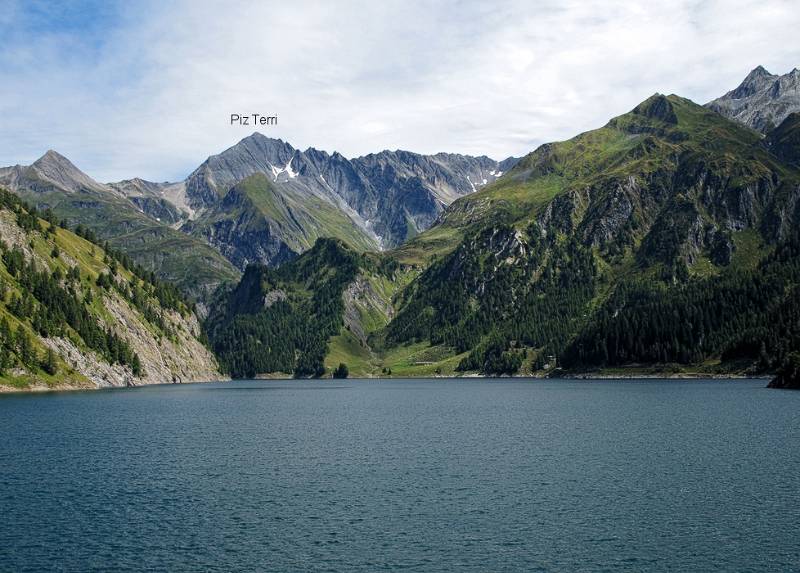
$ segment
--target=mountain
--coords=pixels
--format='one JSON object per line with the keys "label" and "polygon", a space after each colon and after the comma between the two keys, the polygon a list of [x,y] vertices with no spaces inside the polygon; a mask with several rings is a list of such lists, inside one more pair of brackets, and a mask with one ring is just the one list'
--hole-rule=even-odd
{"label": "mountain", "polygon": [[710,102],[706,106],[729,118],[748,126],[762,133],[766,133],[781,123],[791,113],[800,111],[800,71],[796,68],[782,76],[771,74],[760,65],[751,72],[737,88]]}
{"label": "mountain", "polygon": [[[47,221],[13,194],[0,189],[0,366],[0,390],[86,388],[213,380],[220,377],[214,357],[200,342],[201,332],[198,318],[174,287],[160,282],[119,252],[104,250],[84,227],[79,228],[80,235],[70,232],[49,213]],[[65,181],[54,178],[69,172],[57,170],[47,174],[64,187]]]}
{"label": "mountain", "polygon": [[563,142],[543,146],[522,160],[503,180],[453,204],[440,226],[400,249],[400,259],[441,247],[441,236],[451,237],[439,259],[419,276],[387,330],[387,338],[393,345],[418,340],[451,347],[455,353],[468,353],[459,364],[462,369],[504,372],[520,369],[538,370],[561,361],[575,369],[658,363],[697,366],[708,361],[729,363],[738,354],[752,367],[764,343],[762,368],[780,359],[792,343],[789,306],[796,296],[793,259],[800,194],[800,173],[764,150],[758,135],[681,97],[656,95],[602,128]]}
{"label": "mountain", "polygon": [[[0,184],[41,209],[50,209],[60,217],[66,219],[70,225],[82,224],[92,229],[101,239],[108,240],[112,247],[123,250],[149,270],[157,271],[159,278],[175,283],[194,296],[200,296],[216,289],[222,283],[237,280],[239,273],[230,263],[204,241],[188,236],[147,214],[120,190],[120,185],[112,186],[99,183],[75,167],[68,159],[53,151],[49,151],[30,166],[17,166],[0,169]],[[168,211],[172,208],[170,203],[163,208]]]}
{"label": "mountain", "polygon": [[764,141],[765,147],[774,155],[786,163],[796,167],[800,167],[800,112],[796,112],[787,116],[779,126],[768,133]]}
{"label": "mountain", "polygon": [[212,346],[224,366],[236,377],[251,377],[258,374],[274,372],[291,373],[298,377],[323,375],[329,338],[337,335],[342,327],[342,316],[345,311],[344,293],[350,283],[355,280],[360,268],[368,264],[366,257],[353,251],[340,241],[333,239],[319,239],[311,249],[292,261],[275,269],[260,265],[248,266],[239,284],[224,298],[206,323]]}
{"label": "mountain", "polygon": [[[332,266],[305,254],[289,265],[313,266],[290,280],[274,277],[250,283],[263,305],[303,299],[310,326],[324,310],[328,350],[320,362],[319,340],[315,341],[316,374],[344,361],[355,374],[425,375],[464,372],[545,374],[564,367],[572,371],[621,369],[717,373],[773,371],[800,342],[800,232],[800,171],[791,163],[791,144],[780,150],[759,134],[685,98],[656,94],[602,128],[536,149],[496,182],[454,201],[434,226],[392,251],[351,260],[349,272],[331,287],[306,277],[328,277]],[[241,314],[233,302],[242,294],[229,298],[227,315],[215,323],[219,333],[254,314],[260,321],[223,340],[249,340],[268,332],[264,341],[290,339],[290,331],[302,332],[304,327],[286,322],[286,314],[267,312],[257,305]],[[236,360],[252,372],[275,367],[243,353]]]}
{"label": "mountain", "polygon": [[108,186],[132,202],[139,210],[158,222],[177,227],[192,213],[185,204],[185,185],[181,183],[156,183],[137,178],[108,184]]}
{"label": "mountain", "polygon": [[109,191],[107,187],[95,181],[76,167],[65,157],[52,150],[48,150],[45,154],[30,166],[18,166],[4,168],[0,168],[0,181],[8,188],[17,189],[23,187],[33,191],[45,192],[53,188],[57,188],[69,193],[76,193],[85,190],[101,192]]}
{"label": "mountain", "polygon": [[208,158],[182,182],[152,182],[137,178],[106,184],[97,182],[53,150],[31,165],[0,168],[0,183],[41,208],[50,209],[73,224],[82,223],[164,279],[176,283],[190,296],[204,300],[221,284],[232,282],[249,263],[280,264],[311,248],[319,237],[334,237],[360,251],[379,250],[398,245],[431,226],[451,202],[496,180],[517,161],[511,157],[499,163],[491,159],[444,153],[428,156],[402,151],[386,151],[351,160],[311,148],[303,152],[282,141],[255,133],[219,154]]}
{"label": "mountain", "polygon": [[[800,194],[800,173],[765,151],[757,134],[680,97],[655,95],[602,128],[563,142],[543,146],[522,160],[503,180],[453,204],[431,237],[451,237],[439,260],[419,275],[387,330],[390,343],[421,341],[452,347],[455,353],[468,353],[459,364],[462,369],[504,372],[520,368],[533,370],[565,360],[572,367],[613,367],[636,363],[669,363],[693,365],[722,359],[736,348],[751,350],[752,340],[764,340],[767,359],[779,360],[793,339],[775,330],[785,321],[769,323],[795,296],[791,265],[770,260],[770,253],[792,251]],[[403,258],[434,243],[424,234],[399,251]],[[759,310],[729,301],[746,292],[764,306]],[[625,337],[594,347],[612,331]],[[679,327],[663,315],[686,317]],[[760,281],[770,276],[775,288],[766,288]]]}
{"label": "mountain", "polygon": [[240,268],[251,262],[276,264],[311,247],[317,236],[335,237],[358,249],[377,250],[398,245],[429,227],[451,202],[495,180],[517,160],[511,158],[499,163],[488,158],[448,154],[426,156],[403,151],[385,151],[350,160],[337,153],[330,154],[311,148],[303,152],[282,141],[255,133],[220,154],[210,157],[187,178],[184,184],[185,196],[180,207],[185,209],[191,220],[183,229],[191,235],[201,237],[215,245]]}

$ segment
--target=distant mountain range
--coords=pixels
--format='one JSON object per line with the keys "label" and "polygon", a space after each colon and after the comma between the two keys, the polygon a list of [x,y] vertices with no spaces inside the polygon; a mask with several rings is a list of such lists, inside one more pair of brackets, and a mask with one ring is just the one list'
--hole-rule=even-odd
{"label": "distant mountain range", "polygon": [[[209,157],[183,181],[171,183],[152,182],[137,178],[107,184],[99,183],[52,150],[31,165],[0,168],[0,183],[38,206],[51,208],[60,216],[89,226],[115,247],[123,249],[162,278],[176,283],[193,296],[207,297],[219,284],[233,281],[248,263],[279,264],[310,248],[318,237],[334,237],[359,250],[383,250],[398,247],[433,225],[456,199],[476,192],[506,174],[519,160],[512,157],[499,162],[488,158],[450,154],[422,155],[404,151],[385,151],[353,159],[310,148],[303,152],[280,140],[255,133],[219,154]],[[706,105],[711,109],[763,132],[781,123],[792,111],[800,111],[800,72],[796,69],[783,76],[774,76],[759,66],[734,90]]]}
{"label": "distant mountain range", "polygon": [[0,185],[16,193],[32,204],[42,209],[50,209],[73,225],[81,224],[87,226],[113,247],[125,251],[138,262],[158,274],[160,278],[175,283],[194,296],[206,296],[222,283],[233,281],[238,277],[237,269],[205,241],[189,236],[157,218],[143,212],[141,208],[112,186],[99,183],[79,170],[66,158],[51,150],[31,165],[0,168]]}
{"label": "distant mountain range", "polygon": [[32,165],[0,168],[0,184],[73,224],[80,223],[200,301],[211,345],[226,368],[238,377],[275,371],[319,376],[344,361],[355,375],[425,375],[462,372],[547,374],[560,370],[639,368],[717,373],[773,371],[800,345],[800,123],[798,71],[775,77],[759,66],[736,89],[703,107],[679,96],[655,94],[600,128],[561,142],[545,144],[522,158],[497,161],[484,157],[385,151],[353,159],[312,149],[304,151],[255,133],[222,153],[209,157],[181,183],[157,183],[136,179],[101,185],[52,150]]}
{"label": "distant mountain range", "polygon": [[58,215],[90,226],[113,245],[131,253],[138,261],[158,271],[161,277],[180,284],[195,296],[231,279],[249,263],[279,264],[312,247],[317,237],[338,237],[357,249],[378,250],[394,247],[430,227],[452,201],[495,181],[517,161],[513,157],[500,162],[486,158],[443,153],[428,156],[402,151],[385,151],[350,160],[339,154],[310,149],[300,152],[287,143],[255,133],[220,154],[211,156],[181,183],[155,183],[136,178],[109,184],[100,184],[53,150],[29,166],[0,168],[0,183],[38,206],[53,209]]}

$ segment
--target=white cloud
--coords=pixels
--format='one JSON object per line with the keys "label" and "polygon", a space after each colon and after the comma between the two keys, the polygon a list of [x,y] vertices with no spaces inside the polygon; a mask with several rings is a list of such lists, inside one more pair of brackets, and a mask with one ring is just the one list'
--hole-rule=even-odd
{"label": "white cloud", "polygon": [[25,26],[19,8],[6,12],[10,33],[2,33],[0,109],[3,119],[0,165],[30,162],[50,147],[59,150],[100,181],[140,176],[156,180],[181,178],[206,157],[250,134],[256,128],[228,126],[229,113],[277,113],[280,125],[259,130],[301,148],[311,146],[354,156],[389,148],[426,152],[447,151],[503,157],[524,154],[543,142],[565,138],[603,124],[656,91],[681,94],[702,103],[735,87],[758,63],[776,74],[800,65],[800,13],[791,1],[702,2],[685,0],[666,4],[615,2],[383,2],[379,3],[237,2],[129,3],[113,16],[113,25],[94,26],[86,35],[79,27],[37,29]]}

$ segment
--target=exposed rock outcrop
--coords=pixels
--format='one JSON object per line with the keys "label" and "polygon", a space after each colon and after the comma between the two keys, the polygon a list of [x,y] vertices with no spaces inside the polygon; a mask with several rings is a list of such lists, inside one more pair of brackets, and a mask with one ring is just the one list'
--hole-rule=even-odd
{"label": "exposed rock outcrop", "polygon": [[29,209],[10,193],[0,190],[1,283],[0,298],[0,391],[117,387],[166,383],[222,380],[215,357],[201,342],[202,335],[197,316],[177,293],[147,276],[85,238],[36,218]]}
{"label": "exposed rock outcrop", "polygon": [[705,105],[711,109],[763,133],[768,132],[783,122],[789,114],[800,111],[800,71],[796,68],[782,76],[772,74],[759,65],[744,80],[737,88]]}

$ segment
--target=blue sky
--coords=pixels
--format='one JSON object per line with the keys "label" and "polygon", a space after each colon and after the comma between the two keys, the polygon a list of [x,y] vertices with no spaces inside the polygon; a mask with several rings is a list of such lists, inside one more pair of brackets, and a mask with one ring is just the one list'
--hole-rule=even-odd
{"label": "blue sky", "polygon": [[793,2],[736,0],[720,1],[677,0],[668,4],[602,1],[406,2],[205,2],[40,2],[0,0],[0,112],[2,119],[0,165],[32,162],[49,148],[58,150],[99,181],[110,181],[139,176],[154,180],[180,180],[203,160],[253,132],[253,126],[229,126],[230,113],[278,114],[280,124],[260,130],[302,149],[311,146],[352,156],[396,147],[426,153],[445,151],[502,157],[525,154],[544,142],[563,139],[603,124],[655,92],[677,93],[703,103],[733,88],[759,63],[775,74],[800,66],[800,11]]}

